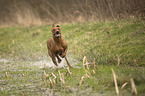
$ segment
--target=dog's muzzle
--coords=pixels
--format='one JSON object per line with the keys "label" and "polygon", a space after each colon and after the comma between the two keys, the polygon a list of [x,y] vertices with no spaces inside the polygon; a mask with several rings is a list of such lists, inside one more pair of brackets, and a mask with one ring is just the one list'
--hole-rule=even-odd
{"label": "dog's muzzle", "polygon": [[55,36],[55,37],[59,38],[61,35],[59,31],[56,31]]}

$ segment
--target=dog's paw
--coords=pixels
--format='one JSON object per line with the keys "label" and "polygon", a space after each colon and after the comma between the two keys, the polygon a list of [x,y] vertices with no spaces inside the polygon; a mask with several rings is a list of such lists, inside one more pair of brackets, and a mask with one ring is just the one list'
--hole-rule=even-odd
{"label": "dog's paw", "polygon": [[65,54],[62,54],[61,57],[64,58],[65,56]]}
{"label": "dog's paw", "polygon": [[59,59],[61,60],[58,60],[58,64],[59,63],[63,60]]}

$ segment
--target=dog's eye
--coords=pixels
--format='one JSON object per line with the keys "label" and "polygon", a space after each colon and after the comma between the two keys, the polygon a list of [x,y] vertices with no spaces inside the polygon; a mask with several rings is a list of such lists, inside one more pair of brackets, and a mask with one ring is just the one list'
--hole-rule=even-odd
{"label": "dog's eye", "polygon": [[60,30],[60,28],[57,29]]}
{"label": "dog's eye", "polygon": [[52,30],[55,31],[55,29]]}

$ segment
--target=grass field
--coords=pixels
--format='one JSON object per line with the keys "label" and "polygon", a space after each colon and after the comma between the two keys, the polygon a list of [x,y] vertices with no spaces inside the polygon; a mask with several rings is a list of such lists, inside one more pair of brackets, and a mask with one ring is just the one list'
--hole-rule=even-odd
{"label": "grass field", "polygon": [[[40,26],[22,27],[14,27],[0,28],[0,95],[4,96],[5,95],[63,95],[86,95],[109,96],[116,95],[115,87],[111,70],[112,67],[115,72],[117,77],[117,81],[120,93],[120,96],[131,95],[132,92],[130,80],[132,77],[136,86],[138,95],[140,96],[144,96],[145,92],[145,72],[144,68],[145,64],[145,51],[144,53],[145,43],[144,39],[145,37],[145,22],[142,20],[123,20],[115,21],[101,21],[81,23],[61,24],[62,36],[67,42],[69,46],[68,52],[68,58],[71,64],[74,68],[69,70],[72,74],[68,72],[67,66],[64,60],[63,61],[58,68],[53,68],[55,67],[51,61],[47,53],[47,49],[46,44],[47,40],[52,36],[51,31],[51,25]],[[90,69],[83,69],[83,57],[86,56],[88,61],[90,64]],[[122,85],[126,83],[127,85],[121,90]],[[94,63],[96,67],[94,69]]]}

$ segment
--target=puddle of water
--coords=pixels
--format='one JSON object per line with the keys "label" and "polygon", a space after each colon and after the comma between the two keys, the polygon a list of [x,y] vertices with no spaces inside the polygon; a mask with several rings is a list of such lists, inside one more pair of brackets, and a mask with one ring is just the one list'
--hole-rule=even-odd
{"label": "puddle of water", "polygon": [[3,63],[4,65],[8,62],[9,62],[7,59],[3,58],[4,59],[0,59],[0,63]]}
{"label": "puddle of water", "polygon": [[[58,62],[58,67],[52,62],[51,58],[46,58],[39,61],[33,62],[29,65],[34,66],[39,66],[37,67],[42,68],[49,67],[47,68],[55,67],[60,68],[64,67],[68,67],[68,66],[65,59],[64,58],[60,58],[63,60],[59,63]],[[70,58],[68,58],[69,61],[72,66],[78,65],[77,64],[78,62]]]}

